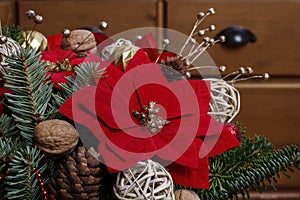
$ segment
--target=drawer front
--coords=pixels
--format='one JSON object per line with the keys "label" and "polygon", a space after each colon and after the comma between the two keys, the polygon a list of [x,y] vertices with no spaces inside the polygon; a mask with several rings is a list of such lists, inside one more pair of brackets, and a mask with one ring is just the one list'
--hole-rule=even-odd
{"label": "drawer front", "polygon": [[225,48],[220,45],[215,46],[209,50],[210,55],[212,56],[217,65],[225,65],[234,68],[241,66],[250,66],[255,67],[257,73],[269,72],[272,76],[279,75],[279,76],[286,75],[291,76],[300,75],[300,26],[297,25],[300,17],[300,0],[288,0],[290,1],[280,0],[276,1],[272,0],[265,1],[261,0],[248,0],[244,1],[228,0],[216,1],[218,0],[206,0],[202,1],[198,0],[173,0],[168,2],[168,24],[169,28],[188,34],[191,30],[193,24],[196,18],[196,13],[200,11],[205,11],[211,7],[215,8],[217,14],[207,18],[201,27],[204,28],[211,24],[215,24],[217,30],[209,36],[214,37],[220,31],[225,28],[236,25],[240,25],[246,27],[256,35],[257,39],[256,43],[251,43],[239,48]]}
{"label": "drawer front", "polygon": [[9,0],[1,0],[0,3],[0,19],[2,26],[9,24],[15,24],[15,5],[13,1]]}
{"label": "drawer front", "polygon": [[[286,145],[294,144],[300,146],[300,119],[299,115],[300,111],[299,101],[300,97],[300,80],[288,79],[290,80],[271,80],[263,82],[253,82],[236,84],[241,94],[241,110],[239,114],[236,118],[239,122],[247,128],[247,136],[253,136],[254,134],[266,136],[278,149]],[[295,173],[289,173],[292,175],[292,179],[283,178],[277,185],[280,188],[285,188],[298,189],[300,192],[300,170]]]}
{"label": "drawer front", "polygon": [[38,26],[38,30],[47,35],[59,33],[65,28],[72,29],[83,27],[98,27],[99,22],[103,20],[109,22],[109,27],[106,32],[109,36],[132,28],[148,26],[158,26],[159,18],[157,8],[157,0],[117,0],[113,1],[101,0],[90,0],[84,1],[72,0],[74,1],[64,0],[59,1],[55,0],[19,0],[19,11],[18,9],[19,17],[19,22],[22,27],[27,26],[27,29],[31,28],[31,22],[26,17],[24,13],[29,9],[33,9],[44,17],[44,23]]}

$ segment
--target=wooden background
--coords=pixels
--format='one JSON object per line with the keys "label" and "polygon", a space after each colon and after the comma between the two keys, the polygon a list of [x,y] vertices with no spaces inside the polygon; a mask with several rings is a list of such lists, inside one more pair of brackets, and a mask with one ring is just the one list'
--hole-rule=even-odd
{"label": "wooden background", "polygon": [[[260,74],[264,72],[269,72],[272,78],[268,81],[252,81],[241,83],[236,85],[240,90],[242,98],[242,108],[237,120],[247,127],[248,135],[261,134],[266,136],[279,148],[288,144],[300,145],[300,106],[298,105],[300,98],[300,28],[298,20],[300,16],[300,0],[215,0],[171,0],[167,1],[161,0],[87,0],[83,1],[77,0],[0,0],[0,18],[3,24],[17,23],[23,27],[31,28],[33,24],[26,20],[24,13],[29,9],[33,9],[44,17],[44,24],[38,26],[38,30],[47,35],[58,33],[65,28],[73,29],[86,26],[97,27],[99,22],[103,20],[109,22],[108,35],[112,35],[128,29],[149,26],[167,27],[187,34],[191,29],[197,12],[206,10],[211,7],[215,8],[217,14],[208,18],[203,25],[204,28],[210,24],[215,24],[218,30],[210,35],[212,36],[222,29],[235,25],[241,25],[252,31],[257,36],[257,42],[249,44],[239,48],[227,48],[220,45],[208,50],[217,65],[226,65],[231,72],[241,66],[250,66],[255,69],[255,73]],[[277,187],[285,189],[280,191],[292,191],[295,197],[289,199],[300,199],[300,172],[293,174],[293,180],[282,180]]]}

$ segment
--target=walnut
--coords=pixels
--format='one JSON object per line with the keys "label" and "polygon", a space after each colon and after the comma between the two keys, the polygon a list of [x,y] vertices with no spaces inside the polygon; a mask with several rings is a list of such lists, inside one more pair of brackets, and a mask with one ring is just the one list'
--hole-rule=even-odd
{"label": "walnut", "polygon": [[94,36],[93,33],[87,30],[73,30],[70,35],[63,40],[61,46],[64,50],[65,49],[71,50],[80,56],[84,55],[88,50],[94,50],[96,47],[96,41]]}
{"label": "walnut", "polygon": [[190,190],[180,189],[179,189],[174,192],[175,198],[175,200],[200,200],[199,196],[194,192]]}
{"label": "walnut", "polygon": [[79,136],[75,128],[69,123],[65,121],[56,119],[52,119],[54,120],[50,120],[44,121],[38,124],[35,129],[34,137],[34,141],[35,143],[38,147],[40,149],[47,154],[59,156],[64,155],[73,151],[73,150],[76,146],[77,145]]}

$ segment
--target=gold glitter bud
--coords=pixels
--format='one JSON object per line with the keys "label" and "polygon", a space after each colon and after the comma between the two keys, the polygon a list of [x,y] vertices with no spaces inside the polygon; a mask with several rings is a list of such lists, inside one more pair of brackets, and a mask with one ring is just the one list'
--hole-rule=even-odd
{"label": "gold glitter bud", "polygon": [[0,38],[0,44],[5,44],[7,41],[7,37],[3,35],[1,35]]}
{"label": "gold glitter bud", "polygon": [[28,10],[28,12],[27,10],[25,14],[28,19],[34,19],[36,15],[34,10]]}
{"label": "gold glitter bud", "polygon": [[108,23],[104,21],[101,21],[99,24],[99,28],[101,31],[105,31],[108,27]]}
{"label": "gold glitter bud", "polygon": [[43,21],[43,17],[39,15],[36,15],[34,18],[34,22],[38,24],[41,24]]}
{"label": "gold glitter bud", "polygon": [[64,38],[68,38],[71,34],[71,31],[68,29],[64,29],[62,33],[62,34]]}

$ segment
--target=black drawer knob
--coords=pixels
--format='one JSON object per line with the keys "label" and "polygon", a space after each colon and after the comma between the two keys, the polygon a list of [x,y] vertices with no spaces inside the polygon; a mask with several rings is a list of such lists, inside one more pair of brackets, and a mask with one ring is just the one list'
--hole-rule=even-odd
{"label": "black drawer knob", "polygon": [[242,26],[232,26],[227,28],[226,28],[221,31],[216,35],[215,39],[216,39],[223,35],[225,36],[226,40],[222,45],[226,46],[227,47],[240,47],[245,45],[250,42],[255,42],[257,39],[255,35],[249,30],[246,28]]}

